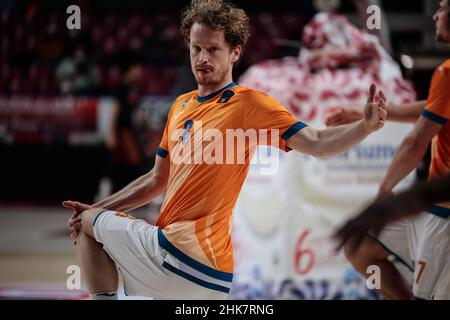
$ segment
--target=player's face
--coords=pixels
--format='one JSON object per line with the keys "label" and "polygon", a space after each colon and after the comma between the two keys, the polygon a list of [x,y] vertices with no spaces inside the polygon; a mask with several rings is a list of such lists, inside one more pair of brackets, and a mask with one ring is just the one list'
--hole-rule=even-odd
{"label": "player's face", "polygon": [[436,28],[436,39],[440,42],[446,43],[450,43],[450,29],[449,12],[450,8],[449,7],[448,0],[443,0],[440,4],[438,9],[435,14],[433,18],[435,22]]}
{"label": "player's face", "polygon": [[189,47],[190,51],[191,68],[198,84],[207,87],[215,87],[232,81],[232,64],[238,59],[240,52],[240,47],[232,49],[225,40],[224,32],[215,30],[207,26],[196,23],[194,23],[191,29],[190,36],[190,43]]}

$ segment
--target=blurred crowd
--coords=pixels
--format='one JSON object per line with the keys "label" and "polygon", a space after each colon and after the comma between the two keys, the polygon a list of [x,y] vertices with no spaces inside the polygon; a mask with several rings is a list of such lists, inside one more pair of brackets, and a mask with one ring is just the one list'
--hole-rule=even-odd
{"label": "blurred crowd", "polygon": [[[37,2],[26,5],[25,10],[12,7],[2,9],[0,19],[0,90],[1,94],[54,95],[62,94],[83,95],[101,95],[108,94],[120,85],[122,76],[130,61],[142,64],[142,76],[137,84],[139,94],[160,95],[177,95],[190,90],[194,87],[194,80],[190,71],[187,48],[178,30],[178,16],[172,12],[163,13],[141,12],[93,12],[85,7],[81,7],[81,30],[67,30],[66,19],[70,16],[64,11],[51,11],[41,8]],[[281,39],[299,39],[303,22],[301,16],[294,12],[289,12],[274,16],[259,12],[252,17],[252,36],[243,59],[237,69],[238,74],[254,63],[269,58],[278,58],[285,54],[277,43]]]}

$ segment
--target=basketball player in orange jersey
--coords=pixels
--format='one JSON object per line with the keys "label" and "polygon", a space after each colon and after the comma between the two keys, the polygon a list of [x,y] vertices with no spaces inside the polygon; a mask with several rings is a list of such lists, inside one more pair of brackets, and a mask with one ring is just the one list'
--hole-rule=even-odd
{"label": "basketball player in orange jersey", "polygon": [[[255,145],[270,145],[285,151],[294,150],[320,157],[332,156],[347,150],[384,125],[386,115],[384,95],[371,86],[364,119],[352,124],[319,130],[314,129],[299,121],[274,99],[261,92],[240,86],[232,81],[232,65],[239,59],[249,34],[249,21],[244,11],[220,0],[194,0],[183,16],[181,31],[189,48],[192,71],[198,83],[198,89],[178,97],[171,108],[153,169],[113,195],[93,205],[65,200],[64,206],[73,208],[74,212],[69,222],[71,231],[76,238],[77,250],[84,278],[93,299],[112,299],[117,297],[118,277],[117,269],[123,274],[125,294],[148,296],[161,299],[227,299],[233,277],[233,254],[231,234],[232,212],[249,168]],[[165,191],[166,196],[155,226],[129,216],[127,212],[146,204]]]}
{"label": "basketball player in orange jersey", "polygon": [[[381,291],[387,298],[398,299],[418,298],[423,299],[450,299],[450,202],[433,204],[415,219],[399,221],[389,226],[377,237],[369,232],[364,239],[350,239],[344,247],[346,255],[358,271],[367,277],[366,268],[371,265],[378,265],[381,269]],[[416,167],[424,155],[431,141],[432,147],[432,155],[429,177],[431,179],[443,176],[450,172],[450,59],[439,66],[434,72],[427,101],[423,103],[418,102],[401,111],[394,107],[387,108],[388,119],[409,121],[422,108],[424,108],[412,131],[402,143],[379,189],[378,197],[381,198],[392,193],[393,188]],[[436,37],[439,42],[450,44],[450,13],[449,0],[442,0],[434,17],[436,28]],[[412,292],[388,258],[391,253],[405,260],[407,255],[413,264],[414,278]],[[337,117],[330,122],[342,122]],[[406,253],[402,244],[406,238]],[[392,109],[394,114],[391,118],[389,114]],[[358,232],[354,237],[359,238]],[[353,245],[358,241],[358,246]]]}

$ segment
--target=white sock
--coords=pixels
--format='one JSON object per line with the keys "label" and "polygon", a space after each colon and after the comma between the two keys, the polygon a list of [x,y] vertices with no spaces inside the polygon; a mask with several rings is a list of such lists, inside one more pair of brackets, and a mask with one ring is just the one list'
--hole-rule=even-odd
{"label": "white sock", "polygon": [[90,297],[91,300],[117,300],[118,298],[117,291],[106,291],[108,292],[103,292],[91,294]]}

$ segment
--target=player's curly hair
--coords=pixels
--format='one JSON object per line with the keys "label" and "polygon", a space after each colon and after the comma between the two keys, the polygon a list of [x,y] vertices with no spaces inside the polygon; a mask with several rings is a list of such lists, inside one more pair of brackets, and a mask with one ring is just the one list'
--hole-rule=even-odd
{"label": "player's curly hair", "polygon": [[193,24],[197,23],[205,25],[215,30],[224,31],[225,40],[232,49],[240,45],[243,50],[250,33],[249,19],[245,12],[241,9],[228,2],[221,0],[193,0],[188,8],[181,14],[181,24],[180,31],[188,45],[190,40],[190,31]]}

